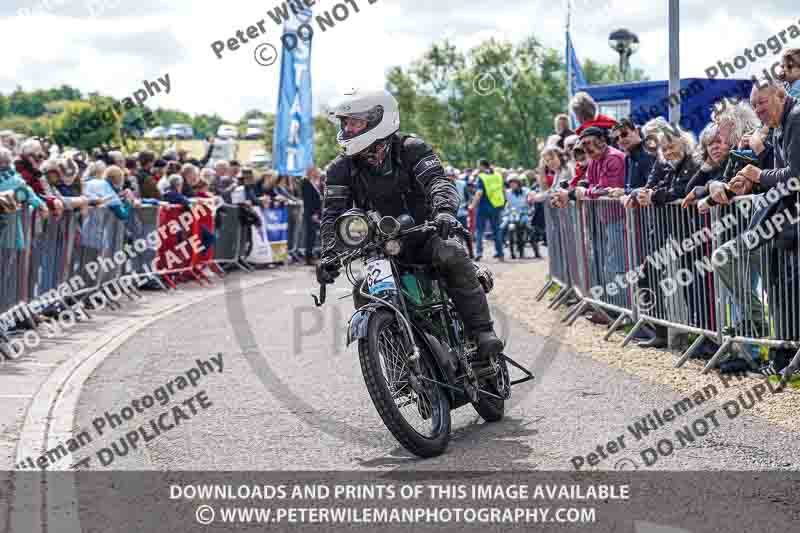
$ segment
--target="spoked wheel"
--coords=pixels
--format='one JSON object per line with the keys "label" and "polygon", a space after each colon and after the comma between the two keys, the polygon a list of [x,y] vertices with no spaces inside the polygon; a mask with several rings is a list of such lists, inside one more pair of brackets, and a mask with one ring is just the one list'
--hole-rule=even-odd
{"label": "spoked wheel", "polygon": [[[417,380],[417,386],[413,385],[407,356],[408,350],[402,326],[391,312],[380,310],[370,320],[367,338],[359,341],[359,357],[366,385],[375,406],[385,425],[399,442],[412,453],[421,457],[432,457],[442,454],[449,443],[451,423],[449,400],[442,387],[425,380]],[[420,360],[421,374],[430,379],[439,379],[424,353]]]}
{"label": "spoked wheel", "polygon": [[[508,398],[510,395],[510,382],[508,369],[506,361],[502,357],[498,356],[495,363],[495,367],[496,375],[489,380],[482,383],[480,387],[502,398]],[[472,405],[481,417],[487,422],[493,422],[500,421],[504,416],[504,399],[500,399],[480,394],[477,402],[473,402]]]}

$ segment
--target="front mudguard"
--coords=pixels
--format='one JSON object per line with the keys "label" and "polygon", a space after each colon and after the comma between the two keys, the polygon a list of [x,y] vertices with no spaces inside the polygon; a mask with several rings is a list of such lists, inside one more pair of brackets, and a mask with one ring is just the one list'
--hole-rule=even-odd
{"label": "front mudguard", "polygon": [[348,323],[346,346],[348,346],[354,341],[367,338],[369,321],[372,314],[382,308],[392,311],[389,307],[376,303],[369,303],[358,309],[351,317]]}
{"label": "front mudguard", "polygon": [[[448,353],[435,337],[419,329],[416,325],[412,323],[416,342],[423,350],[423,357],[427,358],[433,366],[436,377],[434,378],[455,386],[455,374],[458,368],[458,362],[453,355]],[[390,307],[378,303],[370,303],[360,308],[352,315],[348,323],[346,343],[348,347],[354,340],[367,339],[370,320],[375,312],[381,309],[394,312]],[[468,402],[468,397],[449,388],[445,388],[446,392],[450,400],[452,410]]]}

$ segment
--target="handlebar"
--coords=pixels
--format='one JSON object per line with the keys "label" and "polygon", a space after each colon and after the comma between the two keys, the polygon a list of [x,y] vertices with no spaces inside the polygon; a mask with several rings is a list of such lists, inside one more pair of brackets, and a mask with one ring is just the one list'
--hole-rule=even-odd
{"label": "handlebar", "polygon": [[[398,238],[419,232],[429,232],[438,231],[438,226],[433,221],[427,221],[423,223],[398,233],[394,238]],[[313,294],[311,295],[317,308],[321,306],[326,302],[326,284],[320,284],[320,291],[319,298]],[[346,255],[355,255],[354,251],[338,255],[324,261],[319,262],[321,266],[327,266],[342,262],[342,258]],[[471,233],[465,228],[460,223],[457,227],[453,228],[453,234],[459,234],[465,238],[468,242],[471,242]]]}
{"label": "handlebar", "polygon": [[322,306],[325,302],[326,298],[326,285],[321,283],[320,288],[320,293],[319,300],[316,295],[312,294],[312,297],[315,303],[315,306],[318,307]]}

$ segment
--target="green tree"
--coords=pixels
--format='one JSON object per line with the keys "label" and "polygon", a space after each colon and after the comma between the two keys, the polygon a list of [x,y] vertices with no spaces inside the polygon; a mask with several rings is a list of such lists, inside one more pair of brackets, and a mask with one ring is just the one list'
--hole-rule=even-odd
{"label": "green tree", "polygon": [[154,112],[158,125],[165,127],[170,127],[173,123],[192,124],[192,119],[191,115],[185,112],[171,109],[157,108]]}
{"label": "green tree", "polygon": [[262,119],[266,118],[267,113],[256,109],[253,109],[246,112],[241,118],[239,123],[243,125],[247,123],[248,120],[255,119]]}
{"label": "green tree", "polygon": [[29,136],[33,135],[35,119],[20,115],[8,115],[1,119],[0,120],[0,130],[4,130],[6,129]]}
{"label": "green tree", "polygon": [[[336,140],[337,130],[336,126],[329,121],[325,115],[319,115],[314,118],[314,162],[315,166],[322,168],[331,163],[341,151]],[[268,150],[272,150],[271,139]],[[270,131],[270,138],[272,129]]]}
{"label": "green tree", "polygon": [[[586,80],[589,85],[598,85],[624,83],[619,69],[618,65],[606,65],[595,62],[590,59],[586,59],[581,67]],[[635,81],[646,81],[648,78],[641,68],[633,68],[628,74],[628,82]]]}
{"label": "green tree", "polygon": [[[552,133],[553,116],[564,110],[566,102],[566,67],[563,56],[556,50],[542,46],[533,35],[517,43],[490,39],[467,51],[461,51],[448,41],[434,44],[423,56],[406,68],[396,66],[388,71],[386,88],[397,98],[401,113],[401,131],[416,134],[432,145],[447,163],[457,166],[474,166],[478,158],[487,158],[502,166],[534,166],[538,160],[537,143]],[[616,67],[586,61],[585,72],[589,83],[610,83],[619,75]],[[644,78],[640,69],[633,72],[633,79]]]}
{"label": "green tree", "polygon": [[533,140],[546,134],[552,127],[552,117],[564,105],[564,79],[560,59],[555,51],[544,48],[532,37],[518,43],[489,40],[464,54],[447,42],[435,45],[419,60],[407,69],[397,67],[389,71],[387,87],[398,99],[401,111],[401,130],[419,135],[435,148],[448,163],[459,166],[471,166],[484,157],[504,165],[533,165],[537,155]]}
{"label": "green tree", "polygon": [[4,118],[10,114],[10,109],[9,100],[5,95],[0,94],[0,119]]}
{"label": "green tree", "polygon": [[218,115],[214,114],[215,115],[200,114],[193,118],[191,123],[196,138],[206,139],[206,138],[215,136],[219,126],[225,123],[224,119]]}
{"label": "green tree", "polygon": [[118,144],[121,140],[121,132],[122,118],[114,109],[109,99],[94,98],[88,102],[78,102],[70,104],[65,111],[54,120],[53,138],[59,145],[74,147],[83,150],[90,150],[97,147],[107,147]]}

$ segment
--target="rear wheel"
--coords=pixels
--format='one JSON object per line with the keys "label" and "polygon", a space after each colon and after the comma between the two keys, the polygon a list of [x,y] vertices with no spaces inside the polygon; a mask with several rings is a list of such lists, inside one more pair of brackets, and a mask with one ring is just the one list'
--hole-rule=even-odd
{"label": "rear wheel", "polygon": [[[400,324],[393,313],[381,309],[370,319],[367,338],[359,340],[359,355],[362,371],[368,391],[376,408],[384,423],[396,439],[409,451],[421,457],[432,457],[442,454],[449,443],[451,423],[449,400],[441,386],[420,379],[420,386],[412,387],[408,356],[409,350]],[[421,374],[430,379],[439,379],[425,353],[420,358]]]}

